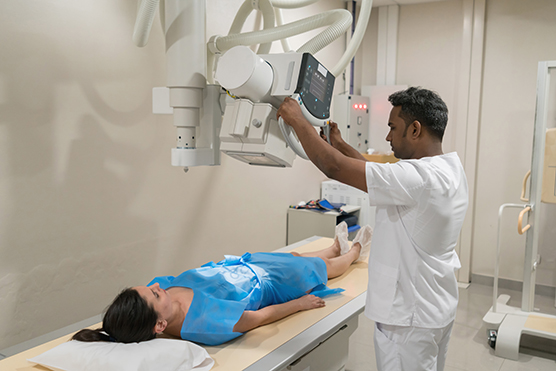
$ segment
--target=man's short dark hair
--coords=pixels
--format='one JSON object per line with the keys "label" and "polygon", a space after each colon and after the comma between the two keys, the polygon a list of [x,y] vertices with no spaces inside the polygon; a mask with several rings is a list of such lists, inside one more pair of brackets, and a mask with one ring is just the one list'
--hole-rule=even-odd
{"label": "man's short dark hair", "polygon": [[416,120],[420,122],[432,135],[442,140],[448,119],[448,108],[438,94],[432,91],[418,87],[411,87],[405,90],[396,92],[387,97],[389,101],[394,107],[401,106],[400,116],[406,124],[406,127]]}

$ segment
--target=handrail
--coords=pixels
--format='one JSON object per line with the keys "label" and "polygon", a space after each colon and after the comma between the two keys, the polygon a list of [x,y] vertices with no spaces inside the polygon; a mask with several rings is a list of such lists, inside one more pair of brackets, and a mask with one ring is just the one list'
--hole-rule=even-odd
{"label": "handrail", "polygon": [[522,218],[525,213],[526,212],[531,210],[531,205],[515,204],[504,204],[499,207],[498,222],[498,227],[497,244],[496,257],[494,277],[493,292],[493,302],[492,309],[493,313],[496,313],[497,306],[498,288],[499,273],[500,257],[500,248],[501,232],[502,228],[501,225],[501,221],[504,209],[508,207],[519,208],[524,208],[520,214],[520,218],[518,221],[518,225],[519,231],[523,230],[523,232],[527,231],[531,227],[528,225],[522,230],[521,225]]}
{"label": "handrail", "polygon": [[528,224],[524,227],[522,229],[522,223],[523,217],[525,213],[530,211],[532,207],[528,206],[525,209],[520,212],[518,219],[518,225],[517,230],[518,228],[518,232],[521,236],[524,233],[531,227],[530,224]]}
{"label": "handrail", "polygon": [[529,198],[525,198],[525,196],[527,185],[527,181],[531,174],[531,170],[529,170],[526,174],[523,180],[522,191],[520,199],[525,202],[529,202]]}

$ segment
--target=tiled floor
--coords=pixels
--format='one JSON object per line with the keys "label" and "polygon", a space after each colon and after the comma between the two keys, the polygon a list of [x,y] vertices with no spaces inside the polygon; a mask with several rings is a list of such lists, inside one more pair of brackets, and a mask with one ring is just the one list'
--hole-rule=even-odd
{"label": "tiled floor", "polygon": [[[556,342],[548,342],[544,341],[543,345],[554,346],[554,354],[541,352],[526,348],[521,348],[518,362],[497,357],[487,343],[486,338],[486,327],[483,327],[482,318],[492,305],[492,287],[472,283],[467,289],[460,288],[460,298],[457,315],[450,342],[445,371],[522,371],[526,370],[551,371],[556,371]],[[376,367],[373,340],[374,323],[362,314],[359,318],[359,326],[350,339],[349,358],[345,371],[377,371]],[[535,300],[535,307],[539,308],[541,312],[556,315],[556,310],[553,297],[537,296]],[[498,293],[511,295],[510,306],[521,307],[521,292],[500,289]],[[529,341],[538,341],[538,337]]]}

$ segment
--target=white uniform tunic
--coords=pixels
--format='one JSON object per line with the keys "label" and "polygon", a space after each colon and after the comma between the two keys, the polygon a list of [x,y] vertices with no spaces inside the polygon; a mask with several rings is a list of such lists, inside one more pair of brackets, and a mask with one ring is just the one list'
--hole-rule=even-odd
{"label": "white uniform tunic", "polygon": [[458,299],[458,291],[455,270],[460,268],[459,259],[454,249],[463,223],[468,204],[468,190],[466,177],[460,160],[455,152],[416,160],[402,160],[394,164],[366,163],[366,175],[370,205],[376,205],[376,219],[369,261],[369,282],[365,313],[369,319],[388,325],[411,326],[425,328],[441,328],[450,324],[455,318]]}

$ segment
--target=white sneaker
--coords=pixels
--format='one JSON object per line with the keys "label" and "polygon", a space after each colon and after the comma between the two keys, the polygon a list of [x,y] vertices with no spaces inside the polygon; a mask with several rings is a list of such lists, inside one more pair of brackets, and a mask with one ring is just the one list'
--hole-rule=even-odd
{"label": "white sneaker", "polygon": [[350,247],[348,239],[348,228],[346,222],[341,222],[340,224],[336,225],[335,230],[335,240],[339,241],[340,249],[340,255],[343,255],[347,253],[350,249]]}
{"label": "white sneaker", "polygon": [[371,242],[373,230],[369,225],[364,225],[359,231],[353,241],[352,245],[359,242],[361,246],[361,250],[359,258],[354,262],[366,261],[370,253]]}

